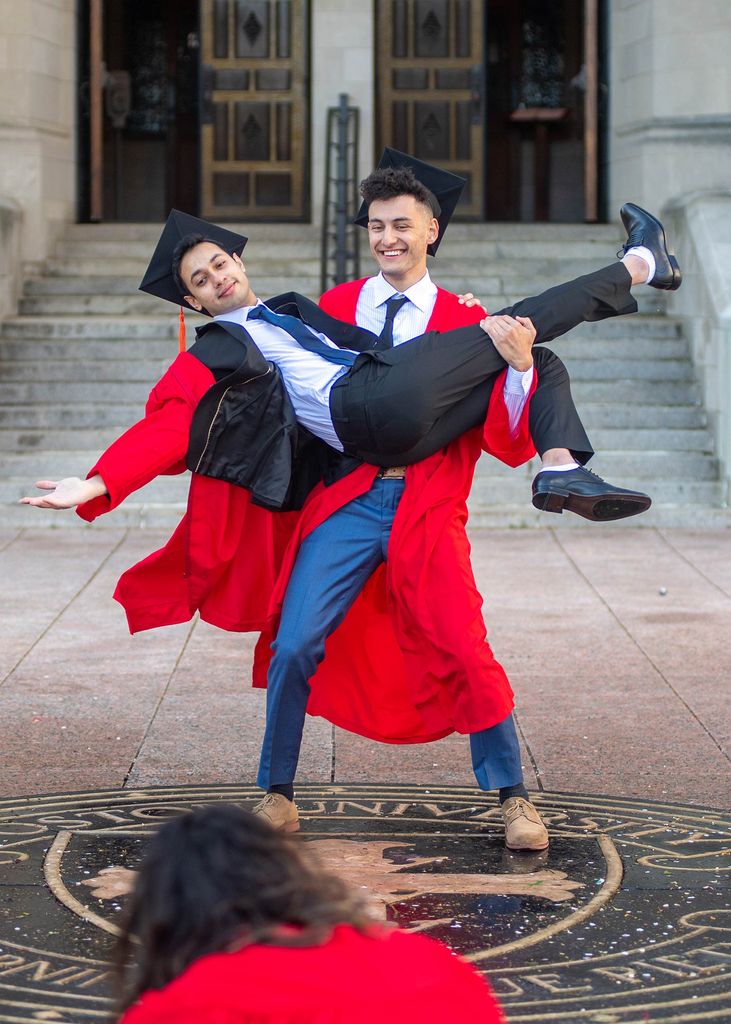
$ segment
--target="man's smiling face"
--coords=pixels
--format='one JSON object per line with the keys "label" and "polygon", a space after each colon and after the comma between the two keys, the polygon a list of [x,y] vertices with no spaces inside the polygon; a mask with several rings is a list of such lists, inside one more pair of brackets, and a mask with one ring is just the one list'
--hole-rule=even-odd
{"label": "man's smiling face", "polygon": [[244,266],[237,254],[230,254],[212,242],[201,242],[186,252],[180,264],[180,276],[188,292],[186,300],[197,309],[206,311],[213,316],[245,306],[253,305],[257,301],[249,283]]}
{"label": "man's smiling face", "polygon": [[423,278],[426,271],[427,246],[436,240],[439,231],[438,222],[433,216],[430,209],[409,194],[371,202],[368,211],[368,232],[371,252],[385,278],[401,292]]}

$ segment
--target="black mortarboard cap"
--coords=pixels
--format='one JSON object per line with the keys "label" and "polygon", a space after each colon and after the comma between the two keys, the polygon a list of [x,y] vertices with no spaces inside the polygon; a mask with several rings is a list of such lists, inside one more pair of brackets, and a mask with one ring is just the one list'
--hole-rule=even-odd
{"label": "black mortarboard cap", "polygon": [[240,256],[247,241],[247,237],[180,211],[173,209],[170,213],[151,260],[140,285],[139,289],[167,300],[179,305],[184,305],[198,313],[184,298],[172,274],[172,261],[174,251],[179,241],[185,236],[191,234],[199,234],[217,243],[228,253],[236,253]]}
{"label": "black mortarboard cap", "polygon": [[[417,158],[399,151],[390,147],[386,147],[378,164],[378,169],[404,166],[410,168],[417,179],[433,193],[440,209],[437,217],[439,224],[439,234],[435,242],[430,244],[427,249],[429,255],[435,255],[466,183],[465,179],[453,173],[429,164]],[[368,207],[363,201],[354,222],[367,228],[368,220]]]}

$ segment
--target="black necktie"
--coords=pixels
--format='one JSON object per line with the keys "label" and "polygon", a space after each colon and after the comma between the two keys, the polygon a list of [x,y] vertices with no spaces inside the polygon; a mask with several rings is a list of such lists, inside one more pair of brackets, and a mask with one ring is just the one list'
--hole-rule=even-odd
{"label": "black necktie", "polygon": [[393,347],[393,329],[395,316],[401,307],[409,300],[407,296],[396,294],[386,301],[386,315],[383,328],[378,337],[378,341],[377,348],[382,349]]}
{"label": "black necktie", "polygon": [[357,353],[337,348],[332,348],[320,340],[302,321],[291,315],[275,313],[265,305],[260,304],[249,313],[247,320],[261,319],[282,329],[301,345],[305,349],[321,356],[328,361],[341,365],[352,366],[357,357]]}

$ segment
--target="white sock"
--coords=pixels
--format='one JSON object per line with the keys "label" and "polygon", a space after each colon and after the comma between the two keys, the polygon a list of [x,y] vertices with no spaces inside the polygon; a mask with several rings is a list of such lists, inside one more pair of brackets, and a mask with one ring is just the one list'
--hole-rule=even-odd
{"label": "white sock", "polygon": [[656,267],[655,259],[653,253],[647,248],[643,246],[636,246],[630,248],[625,252],[624,257],[631,256],[636,256],[640,258],[648,264],[648,275],[644,283],[650,283],[655,275]]}
{"label": "white sock", "polygon": [[566,463],[568,464],[557,465],[541,466],[540,472],[546,471],[557,472],[564,472],[579,468],[579,464],[576,462]]}

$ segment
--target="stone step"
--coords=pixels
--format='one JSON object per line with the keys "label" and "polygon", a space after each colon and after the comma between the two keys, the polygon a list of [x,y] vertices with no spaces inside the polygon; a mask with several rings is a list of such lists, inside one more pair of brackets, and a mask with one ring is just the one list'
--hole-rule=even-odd
{"label": "stone step", "polygon": [[[579,358],[567,359],[566,363],[573,381],[594,381],[609,380],[619,382],[625,380],[656,382],[661,381],[694,381],[694,369],[688,360],[679,359],[675,360],[623,360],[610,358],[586,360]],[[563,351],[559,349],[559,354],[563,357]]]}
{"label": "stone step", "polygon": [[[28,298],[34,298],[69,295],[80,296],[128,296],[147,295],[139,292],[140,275],[119,275],[115,276],[100,273],[34,277],[27,279],[24,285],[24,295]],[[265,273],[258,272],[256,276],[257,291],[267,297],[275,293],[265,292],[262,284],[273,279],[279,281],[287,279],[288,269],[278,261],[272,261],[271,268]],[[301,263],[292,270],[291,280],[304,281],[310,286],[319,287],[319,274],[312,272],[311,266],[303,267]],[[502,286],[502,277],[494,276],[487,279],[485,286],[498,291]],[[157,303],[161,301],[153,296],[146,296]]]}
{"label": "stone step", "polygon": [[[136,292],[128,295],[84,294],[79,295],[67,292],[59,295],[33,296],[22,298],[19,303],[19,313],[24,316],[46,316],[84,317],[89,315],[102,317],[127,315],[142,316],[161,312],[161,300],[142,292]],[[300,276],[296,278],[267,278],[258,283],[258,288],[264,296],[269,297],[291,290],[312,297],[317,295],[319,288],[319,278]]]}
{"label": "stone step", "polygon": [[[587,416],[582,416],[595,449],[600,452],[613,450],[630,451],[683,451],[713,454],[713,438],[709,431],[704,429],[640,428],[629,429],[596,427]],[[110,445],[121,433],[123,424],[116,426],[92,429],[51,429],[20,427],[0,429],[0,452],[28,453],[84,450],[90,452],[101,451]]]}
{"label": "stone step", "polygon": [[[137,361],[163,363],[168,366],[178,354],[177,338],[170,334],[164,338],[113,338],[94,340],[87,338],[13,340],[9,338],[0,338],[0,377],[6,378],[12,367],[28,364],[36,367],[38,373],[43,373],[48,364],[60,364],[75,365],[83,361],[97,366],[99,375],[106,375],[105,363],[123,361],[130,363],[130,372],[137,373],[131,365]],[[192,333],[189,339],[191,345],[194,339]],[[660,342],[662,346],[674,342]],[[155,378],[150,378],[151,385]]]}
{"label": "stone step", "polygon": [[[579,411],[593,446],[597,452],[614,451],[631,452],[661,451],[676,452],[693,452],[712,455],[714,451],[713,437],[708,429],[674,429],[666,427],[657,429],[645,428],[597,428],[583,409]],[[616,418],[621,419],[623,410],[619,410]]]}
{"label": "stone step", "polygon": [[[76,380],[44,382],[40,381],[0,382],[0,406],[24,405],[30,403],[86,403],[91,396],[93,401],[128,404],[145,402],[151,386],[149,379],[145,381],[101,381],[93,388],[87,383]],[[699,400],[699,389],[696,383],[671,380],[651,381],[622,379],[606,381],[590,380],[575,380],[572,389],[576,402],[609,402],[615,404],[642,402],[649,405],[696,404]]]}
{"label": "stone step", "polygon": [[[150,387],[177,355],[177,311],[137,291],[161,225],[71,225],[48,266],[48,272],[27,282],[19,316],[0,324],[0,495],[10,525],[28,525],[29,510],[14,504],[36,477],[84,474],[103,448],[141,415]],[[619,485],[648,490],[655,504],[647,515],[626,521],[634,525],[696,525],[704,521],[725,522],[720,484],[705,413],[679,321],[665,316],[665,294],[650,288],[635,289],[641,314],[582,326],[552,345],[571,369],[575,399],[597,450],[596,471]],[[452,225],[433,270],[442,285],[456,291],[473,290],[489,309],[498,309],[562,281],[610,263],[623,235],[618,225],[461,225]],[[320,290],[320,232],[311,225],[248,225],[241,230],[253,235],[245,253],[255,291],[263,297],[294,289],[315,298]],[[481,460],[469,509],[477,525],[592,527],[576,516],[549,516],[531,508],[530,483],[536,465],[510,470],[491,459]],[[184,511],[188,480],[184,476],[155,480],[102,523],[108,525],[173,527]],[[52,526],[85,525],[74,515],[52,516]],[[204,318],[186,314],[188,344]],[[370,271],[366,232],[360,236],[364,275]]]}
{"label": "stone step", "polygon": [[[596,470],[602,477],[616,485],[649,493],[654,503],[660,504],[721,506],[723,501],[722,486],[716,479],[686,479],[679,476],[668,479],[655,479],[625,475],[611,474],[604,461],[605,453],[599,458],[592,460],[591,466],[597,463]],[[494,468],[494,463],[483,461],[478,468],[471,494],[471,509],[489,508],[495,504],[531,504],[531,483],[535,466],[527,474],[522,466],[511,475],[507,474],[498,475]]]}
{"label": "stone step", "polygon": [[[46,360],[40,363],[33,360],[6,362],[0,361],[0,378],[5,382],[19,382],[56,383],[64,381],[91,382],[106,384],[116,382],[145,382],[150,389],[170,365],[172,353],[170,346],[164,343],[167,353],[156,359],[135,359],[127,354],[126,358],[95,360],[90,358],[85,346],[78,353],[78,359]],[[125,350],[120,346],[115,355]]]}
{"label": "stone step", "polygon": [[[82,223],[66,225],[59,244],[68,241],[81,242],[85,241],[132,242],[141,242],[154,245],[162,232],[163,224],[151,222],[138,223],[132,222],[107,222],[100,224]],[[320,225],[293,223],[269,223],[260,225],[241,222],[232,222],[225,225],[230,230],[250,237],[253,233],[264,232],[272,241],[309,239],[319,241],[321,234]],[[616,226],[598,225],[599,230],[608,230],[607,237],[611,237],[612,227],[619,238],[620,229]],[[594,226],[586,225],[590,232],[594,235]],[[566,225],[580,229],[583,225]],[[597,237],[606,237],[600,233]]]}
{"label": "stone step", "polygon": [[[510,262],[501,260],[493,266],[485,262],[480,253],[473,255],[463,255],[450,259],[448,269],[440,269],[437,278],[439,284],[458,293],[463,290],[466,281],[478,281],[479,297],[506,293],[527,296],[595,270],[601,265],[592,260],[557,261],[526,258]],[[134,272],[114,272],[102,259],[85,260],[86,271],[64,261],[62,266],[49,265],[49,273],[28,279],[24,285],[24,296],[29,297],[71,294],[76,295],[135,295],[146,267],[142,260]],[[252,281],[259,293],[267,294],[267,281],[288,279],[313,283],[319,288],[319,271],[309,259],[306,264],[301,256],[295,259],[268,256],[253,264]],[[125,254],[118,259],[127,264],[130,258]]]}
{"label": "stone step", "polygon": [[[119,255],[114,257],[106,257],[102,260],[91,256],[79,256],[71,260],[61,257],[53,257],[48,259],[44,265],[45,274],[61,278],[92,277],[96,275],[107,276],[127,276],[134,277],[138,284],[142,280],[147,264],[144,259]],[[152,251],[151,249],[148,256],[148,261]]]}
{"label": "stone step", "polygon": [[[624,236],[620,223],[535,223],[511,222],[467,223],[451,222],[448,239],[462,240],[476,237],[521,239],[526,240],[604,240],[611,243],[621,240]],[[163,228],[162,223],[108,222],[101,224],[81,223],[66,225],[63,238],[71,240],[104,240],[156,242]],[[262,229],[273,239],[313,237],[320,238],[321,227],[312,224],[286,223],[261,225],[249,222],[231,222],[226,225],[231,231],[253,236]]]}
{"label": "stone step", "polygon": [[[559,243],[552,237],[525,239],[511,237],[507,234],[499,237],[489,237],[483,233],[453,238],[450,233],[440,249],[448,260],[451,253],[465,255],[465,250],[483,259],[519,259],[523,257],[568,261],[572,259],[597,259],[599,265],[616,257],[612,249],[615,243],[608,239],[563,238]],[[123,257],[149,262],[156,240],[120,239],[105,237],[76,238],[65,236],[56,245],[56,258],[71,260],[95,257],[102,259]],[[286,259],[295,250],[300,254],[306,249],[319,258],[321,241],[319,235],[308,234],[301,236],[278,237],[269,233],[268,226],[262,226],[258,232],[253,227],[244,257],[253,263],[258,254],[276,255]],[[368,251],[366,232],[362,236],[361,254],[365,256]]]}
{"label": "stone step", "polygon": [[[599,260],[593,258],[564,260],[525,256],[520,258],[492,260],[481,252],[467,253],[461,251],[446,264],[431,268],[434,277],[442,286],[460,292],[463,280],[478,280],[482,293],[499,292],[501,288],[527,295],[594,271],[612,262],[611,255]],[[125,250],[113,257],[82,257],[80,262],[55,259],[49,262],[46,273],[27,279],[24,293],[31,295],[54,293],[65,291],[86,292],[125,293],[137,291],[147,265],[146,260],[134,260]],[[249,261],[250,277],[257,290],[263,292],[262,279],[288,276],[320,280],[319,254],[300,253],[295,257],[268,253]],[[369,266],[363,265],[362,273],[369,273]]]}
{"label": "stone step", "polygon": [[84,401],[85,402],[61,405],[48,402],[30,405],[0,405],[0,428],[22,429],[61,430],[104,428],[118,428],[118,434],[139,419],[143,412],[144,403],[139,401],[128,404],[116,404]]}
{"label": "stone step", "polygon": [[590,362],[610,359],[623,361],[633,367],[636,362],[646,361],[659,362],[667,360],[689,360],[689,347],[686,339],[681,336],[659,337],[646,337],[640,332],[634,337],[609,338],[605,337],[588,338],[579,334],[578,329],[566,336],[555,340],[549,346],[568,364],[578,361]]}
{"label": "stone step", "polygon": [[[722,485],[716,480],[657,480],[627,476],[615,477],[604,471],[605,478],[619,485],[649,493],[654,504],[679,507],[686,506],[721,507],[723,502]],[[505,506],[525,507],[525,513],[532,515],[531,494],[531,482],[533,473],[526,475],[523,468],[509,476],[485,475],[479,470],[472,489],[469,505],[471,516]],[[132,505],[151,504],[175,508],[178,520],[185,508],[188,486],[188,474],[173,477],[160,477],[135,493],[125,504]],[[14,507],[22,496],[36,494],[34,484],[36,479],[54,479],[54,475],[63,476],[50,464],[45,471],[24,476],[0,479],[0,505],[3,509],[3,522],[7,525],[5,514],[9,507]],[[572,517],[567,516],[551,516],[551,525]],[[94,462],[90,463],[71,475],[83,475]],[[37,511],[20,506],[27,515]],[[33,520],[26,520],[25,525],[35,524]]]}
{"label": "stone step", "polygon": [[[65,476],[84,476],[94,463],[93,459],[65,473],[52,463],[40,470],[0,479],[0,504],[15,504],[22,496],[38,494],[33,487],[37,479],[59,479]],[[184,508],[189,484],[188,478],[189,474],[185,473],[172,477],[159,477],[134,493],[135,503],[153,502],[159,504],[176,504]]]}
{"label": "stone step", "polygon": [[[700,428],[674,429],[670,427],[648,428],[598,427],[582,412],[582,418],[589,432],[592,443],[597,451],[621,450],[626,451],[666,450],[673,451],[691,451],[708,454],[713,454],[713,440],[709,430]],[[21,426],[0,428],[0,452],[26,453],[74,451],[100,452],[110,445],[121,433],[123,425],[102,428],[54,429]]]}
{"label": "stone step", "polygon": [[[86,529],[124,528],[166,530],[172,533],[184,514],[186,504],[161,504],[153,502],[137,502],[131,498],[111,513],[106,514],[90,525],[71,512],[55,513],[14,504],[0,504],[4,526],[13,528]],[[529,502],[502,503],[489,506],[477,503],[473,498],[469,503],[469,516],[468,528],[557,529],[596,529],[596,525],[570,513],[558,515],[537,511]],[[731,528],[731,510],[704,505],[663,503],[655,502],[645,514],[603,525],[602,529],[673,528],[698,530]]]}
{"label": "stone step", "polygon": [[[149,316],[158,318],[164,314],[164,308],[173,309],[171,305],[142,292],[126,295],[75,295],[70,292],[62,295],[32,296],[21,299],[17,305],[22,316],[61,317]],[[448,283],[449,291],[461,293],[473,292],[488,312],[497,312],[503,309],[508,309],[537,290],[532,283],[522,290],[484,293],[480,288],[479,281],[462,280]],[[298,292],[315,302],[319,293],[319,280],[315,278],[289,278],[267,278],[257,282],[257,294],[266,299],[287,292]],[[639,312],[655,315],[664,311],[667,298],[660,292],[649,292],[636,295]]]}
{"label": "stone step", "polygon": [[605,382],[576,380],[571,387],[576,404],[583,408],[584,403],[610,403],[615,406],[619,405],[641,403],[648,405],[691,405],[700,404],[700,390],[696,383],[673,381],[653,381],[651,387],[646,381],[632,380],[611,381]]}
{"label": "stone step", "polygon": [[[650,481],[711,481],[717,478],[717,461],[711,456],[692,451],[634,450],[601,450],[595,459],[600,475],[624,487],[622,481],[628,478],[645,481],[644,486],[650,486]],[[91,451],[72,450],[55,452],[51,458],[46,452],[16,453],[1,453],[0,458],[0,476],[7,480],[15,478],[28,481],[43,477],[57,478],[84,475],[98,458],[99,449],[95,446]],[[484,470],[493,479],[514,479],[516,471],[490,460]],[[162,482],[163,489],[168,486],[168,481]]]}
{"label": "stone step", "polygon": [[[4,382],[115,381],[146,381],[151,386],[165,372],[174,354],[171,345],[163,342],[164,355],[152,359],[148,352],[141,358],[133,358],[122,344],[114,353],[117,358],[92,359],[87,346],[78,346],[77,358],[67,358],[58,360],[46,359],[40,362],[36,359],[5,361],[0,348],[0,377]],[[573,380],[621,380],[625,379],[655,381],[674,380],[693,380],[693,368],[686,359],[642,359],[624,360],[612,358],[609,354],[600,359],[595,353],[592,358],[568,357],[562,348],[560,353],[567,365]]]}
{"label": "stone step", "polygon": [[[62,339],[94,339],[167,338],[178,340],[178,316],[172,311],[166,315],[138,317],[63,318],[43,316],[7,318],[0,323],[0,337],[31,340],[51,338]],[[205,322],[205,318],[186,314],[189,337],[193,337],[195,325]]]}
{"label": "stone step", "polygon": [[[178,330],[178,316],[171,304],[167,312],[144,316],[103,316],[92,318],[41,316],[10,317],[0,322],[0,338],[39,340],[48,338],[85,339],[174,338],[177,342]],[[639,337],[643,338],[677,338],[682,336],[680,321],[656,315],[614,317],[597,323],[582,323],[571,332],[571,338],[623,339]],[[196,325],[206,323],[208,319],[186,310],[186,320],[189,343],[193,338]]]}
{"label": "stone step", "polygon": [[593,431],[600,429],[619,429],[636,430],[669,428],[674,429],[689,429],[707,427],[707,415],[703,405],[652,405],[641,402],[619,405],[586,401],[579,403],[579,411],[584,422]]}
{"label": "stone step", "polygon": [[170,503],[158,503],[151,501],[137,501],[132,498],[113,511],[104,515],[92,524],[88,524],[72,511],[68,510],[57,512],[20,505],[15,502],[7,504],[0,501],[0,508],[5,527],[37,529],[43,527],[51,529],[104,529],[108,528],[125,529],[149,529],[168,530],[171,534],[185,514],[186,502]]}
{"label": "stone step", "polygon": [[[526,297],[540,292],[543,284],[547,285],[551,282],[533,282],[523,290],[503,290],[498,293],[486,294],[481,291],[478,281],[463,278],[458,281],[444,282],[444,286],[453,292],[462,293],[471,292],[475,294],[487,311],[494,313],[504,310],[509,309]],[[651,289],[637,289],[635,296],[639,313],[645,316],[656,316],[664,314],[667,308],[667,294]]]}
{"label": "stone step", "polygon": [[[438,279],[441,286],[458,294],[471,290],[488,310],[495,310],[596,269],[598,264],[591,261],[567,264],[520,260],[512,270],[504,264],[482,266],[481,257],[473,257],[462,262],[451,261],[449,273],[440,273]],[[86,261],[71,274],[71,267],[64,263],[62,267],[49,266],[49,275],[30,279],[25,286],[21,309],[25,315],[43,314],[42,299],[67,297],[83,311],[80,297],[95,298],[118,296],[145,297],[150,302],[159,303],[159,299],[139,292],[138,285],[146,268],[141,264],[134,269],[124,257],[115,275],[110,272],[115,269],[97,260]],[[272,259],[265,263],[257,262],[251,281],[257,295],[267,298],[284,291],[295,290],[316,298],[320,292],[320,273],[312,259],[292,261]],[[634,289],[640,309],[665,308],[666,296],[655,289]],[[48,305],[48,311],[67,312],[66,305]],[[121,308],[110,303],[107,308],[110,313],[118,312]],[[132,312],[128,306],[122,312]]]}
{"label": "stone step", "polygon": [[129,404],[134,402],[141,409],[145,402],[150,390],[150,382],[119,382],[103,381],[93,388],[86,382],[36,382],[0,383],[0,408],[9,408],[14,405],[36,404],[87,403],[90,397],[97,403],[101,402]]}
{"label": "stone step", "polygon": [[[146,361],[171,361],[177,353],[177,337],[168,336],[164,338],[132,339],[113,338],[96,340],[74,338],[57,340],[0,338],[0,373],[6,380],[14,364],[18,365],[20,374],[26,373],[22,367],[26,364],[37,368],[37,372],[45,374],[49,364],[88,362],[100,363],[120,361],[130,364],[137,360]],[[688,343],[682,336],[658,337],[627,337],[617,338],[577,336],[577,331],[555,342],[550,345],[569,365],[574,361],[592,363],[607,359],[619,359],[629,364],[631,375],[633,365],[644,360],[656,362],[688,358]],[[193,343],[193,333],[189,330],[189,342]],[[106,373],[104,366],[99,366],[100,374]],[[139,372],[130,365],[130,373]]]}
{"label": "stone step", "polygon": [[[545,247],[543,252],[535,252],[531,245],[521,250],[517,247],[512,255],[495,251],[497,246],[485,246],[466,242],[456,245],[449,256],[440,249],[439,263],[428,264],[432,275],[438,282],[463,276],[467,273],[508,278],[548,275],[560,282],[594,271],[616,262],[615,254],[610,248],[602,247],[566,256],[559,255]],[[71,253],[62,252],[49,258],[44,267],[44,273],[33,278],[72,279],[89,273],[94,279],[110,277],[130,277],[138,285],[148,265],[152,250],[120,244],[100,253],[95,251],[97,246]],[[282,272],[293,273],[302,272],[304,262],[310,265],[309,273],[320,275],[320,248],[301,244],[280,244],[246,248],[245,264],[253,283],[270,267],[282,267]],[[361,274],[372,274],[375,265],[369,252],[361,251]]]}
{"label": "stone step", "polygon": [[53,429],[38,427],[17,427],[12,428],[8,427],[0,428],[0,453],[12,452],[16,453],[31,452],[39,453],[81,450],[100,452],[108,447],[122,432],[122,428],[116,426],[101,428]]}
{"label": "stone step", "polygon": [[[469,528],[516,529],[577,529],[592,530],[597,525],[570,513],[558,515],[544,513],[535,509],[529,504],[479,506],[473,501],[469,501]],[[601,529],[673,528],[677,529],[700,530],[726,529],[731,528],[731,514],[728,509],[707,506],[664,504],[654,502],[651,508],[641,515],[605,524]]]}

